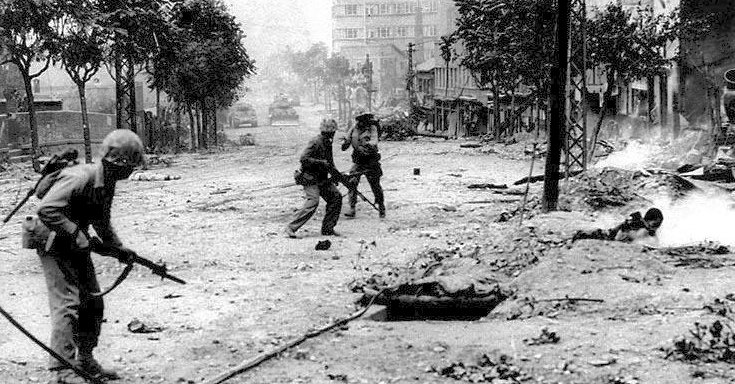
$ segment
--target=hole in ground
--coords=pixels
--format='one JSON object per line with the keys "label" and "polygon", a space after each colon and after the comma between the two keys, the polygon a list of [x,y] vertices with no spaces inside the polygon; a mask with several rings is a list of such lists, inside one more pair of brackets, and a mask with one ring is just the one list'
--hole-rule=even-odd
{"label": "hole in ground", "polygon": [[396,299],[392,299],[386,303],[384,308],[374,313],[367,318],[371,320],[387,322],[396,321],[435,320],[446,321],[475,321],[487,316],[495,307],[504,301],[505,297],[494,297],[467,299],[463,298],[431,298],[424,296],[400,296]]}

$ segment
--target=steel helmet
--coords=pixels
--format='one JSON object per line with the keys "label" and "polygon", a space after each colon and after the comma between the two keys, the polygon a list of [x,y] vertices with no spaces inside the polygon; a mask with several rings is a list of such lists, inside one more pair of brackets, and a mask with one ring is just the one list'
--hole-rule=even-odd
{"label": "steel helmet", "polygon": [[320,131],[323,132],[336,132],[338,126],[337,122],[333,119],[323,119],[320,125]]}
{"label": "steel helmet", "polygon": [[109,133],[103,140],[100,151],[103,159],[113,164],[120,166],[141,166],[144,162],[144,148],[141,139],[133,132],[127,129],[116,129]]}
{"label": "steel helmet", "polygon": [[364,107],[358,106],[353,111],[353,115],[356,119],[359,116],[363,115],[366,113],[366,109]]}

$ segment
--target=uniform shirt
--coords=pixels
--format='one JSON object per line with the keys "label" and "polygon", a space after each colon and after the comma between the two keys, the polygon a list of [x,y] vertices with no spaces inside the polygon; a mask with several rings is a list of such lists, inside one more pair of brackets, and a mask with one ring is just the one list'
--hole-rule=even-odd
{"label": "uniform shirt", "polygon": [[358,123],[358,124],[350,129],[346,134],[347,142],[341,149],[346,150],[350,145],[353,149],[353,155],[352,153],[353,162],[358,163],[368,162],[374,159],[378,153],[378,131],[377,124],[371,124],[366,126]]}
{"label": "uniform shirt", "polygon": [[106,243],[118,246],[122,245],[110,222],[110,212],[115,189],[115,182],[105,183],[102,164],[83,164],[70,167],[62,170],[54,183],[41,201],[37,212],[40,220],[52,231],[56,232],[57,238],[74,239],[78,229],[86,231],[91,224],[98,236]]}
{"label": "uniform shirt", "polygon": [[302,153],[300,160],[302,166],[302,170],[312,176],[318,181],[323,181],[328,179],[329,169],[334,166],[332,147],[332,141],[319,134],[311,139]]}

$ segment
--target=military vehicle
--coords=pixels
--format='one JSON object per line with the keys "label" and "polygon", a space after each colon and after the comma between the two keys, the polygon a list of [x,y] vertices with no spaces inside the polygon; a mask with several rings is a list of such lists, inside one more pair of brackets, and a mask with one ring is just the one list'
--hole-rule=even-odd
{"label": "military vehicle", "polygon": [[258,125],[257,117],[255,109],[251,104],[241,103],[234,106],[229,118],[231,128],[237,128],[244,125],[248,125],[252,127],[257,127]]}
{"label": "military vehicle", "polygon": [[272,126],[291,126],[299,124],[299,117],[296,111],[291,104],[291,103],[287,98],[277,97],[275,101],[269,106],[269,124]]}

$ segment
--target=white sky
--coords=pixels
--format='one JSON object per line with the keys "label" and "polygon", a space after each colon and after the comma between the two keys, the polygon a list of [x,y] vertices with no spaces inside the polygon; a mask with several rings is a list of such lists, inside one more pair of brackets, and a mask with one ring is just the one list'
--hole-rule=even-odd
{"label": "white sky", "polygon": [[246,47],[256,59],[260,56],[280,47],[290,46],[297,49],[304,48],[315,42],[324,41],[331,48],[331,8],[332,0],[224,0],[247,34]]}

